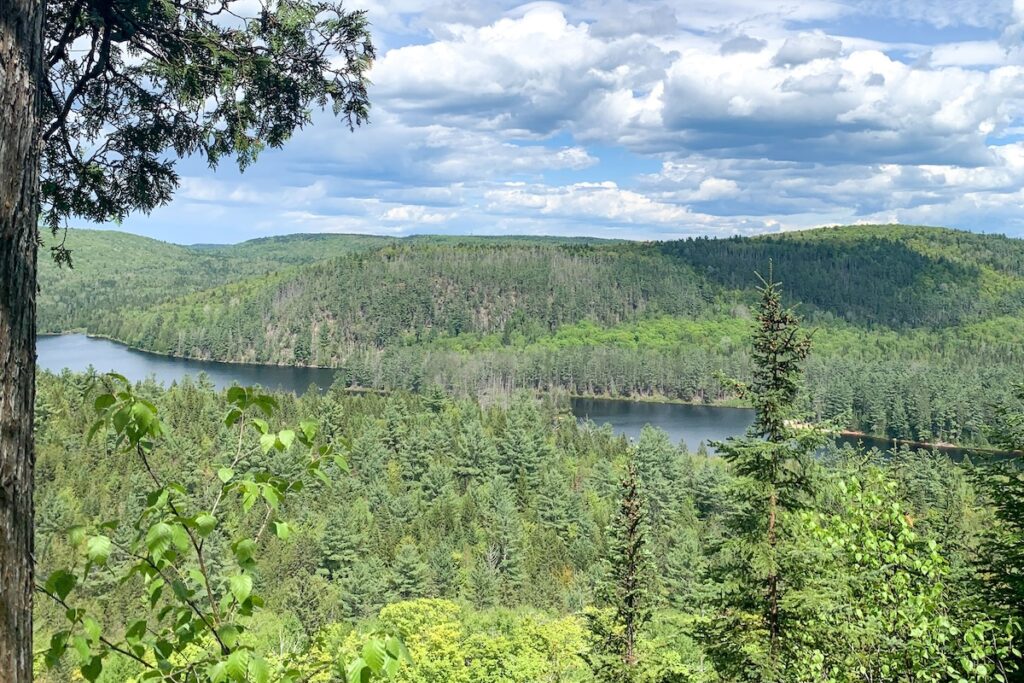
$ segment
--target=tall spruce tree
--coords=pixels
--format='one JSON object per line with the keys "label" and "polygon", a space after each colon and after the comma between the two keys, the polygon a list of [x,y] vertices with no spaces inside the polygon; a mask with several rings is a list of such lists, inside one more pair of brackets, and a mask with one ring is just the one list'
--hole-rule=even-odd
{"label": "tall spruce tree", "polygon": [[426,592],[429,568],[422,558],[419,550],[413,539],[404,539],[397,549],[392,569],[391,588],[392,593],[401,599],[409,599],[423,597]]}
{"label": "tall spruce tree", "polygon": [[974,470],[974,483],[990,500],[995,512],[994,522],[986,531],[982,557],[979,564],[980,585],[989,602],[1016,619],[1024,621],[1024,470],[1019,453],[1024,451],[1024,383],[1013,385],[1011,399],[996,408],[995,423],[989,429],[991,441],[1002,448],[1018,452],[1018,457],[1006,462],[998,462]]}
{"label": "tall spruce tree", "polygon": [[771,681],[780,680],[783,664],[780,657],[784,626],[780,608],[786,583],[780,565],[781,516],[802,506],[811,496],[810,472],[813,452],[824,443],[824,432],[799,421],[798,395],[803,365],[810,352],[811,342],[794,311],[783,304],[781,284],[774,281],[770,269],[768,279],[761,278],[760,297],[752,348],[753,371],[750,383],[734,383],[739,394],[755,408],[755,420],[745,435],[714,444],[720,454],[742,478],[741,500],[730,520],[728,531],[719,551],[716,572],[723,589],[720,615],[710,648],[723,668],[741,677]]}
{"label": "tall spruce tree", "polygon": [[597,679],[609,683],[625,683],[638,679],[638,659],[637,646],[640,632],[652,617],[654,566],[646,546],[646,531],[647,523],[636,464],[631,460],[627,464],[626,473],[621,483],[621,495],[618,513],[612,523],[607,572],[601,590],[602,598],[608,609],[588,612],[588,625],[594,640],[594,647],[588,661]]}

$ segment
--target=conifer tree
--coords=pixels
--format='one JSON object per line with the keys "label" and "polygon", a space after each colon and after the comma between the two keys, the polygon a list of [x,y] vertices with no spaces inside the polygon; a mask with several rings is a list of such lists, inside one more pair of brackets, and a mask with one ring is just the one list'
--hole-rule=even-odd
{"label": "conifer tree", "polygon": [[350,619],[365,618],[376,614],[384,604],[386,599],[386,570],[379,558],[373,557],[367,560],[356,564],[349,575],[342,583],[342,606],[344,615]]}
{"label": "conifer tree", "polygon": [[475,607],[485,609],[496,606],[499,589],[499,578],[493,562],[493,553],[486,553],[477,559],[470,569],[466,577],[466,596]]}
{"label": "conifer tree", "polygon": [[[988,496],[994,508],[995,521],[986,532],[983,556],[979,564],[982,569],[979,573],[981,586],[990,602],[1014,618],[1024,622],[1024,472],[1019,457],[1008,462],[994,463],[977,469],[974,475],[975,485]],[[996,408],[995,424],[990,427],[990,439],[999,447],[1020,453],[1024,450],[1024,383],[1013,385],[1011,399]]]}
{"label": "conifer tree", "polygon": [[400,545],[396,553],[392,573],[392,593],[403,599],[422,597],[426,593],[427,578],[429,570],[426,564],[422,559],[416,544],[410,539],[406,539]]}
{"label": "conifer tree", "polygon": [[452,598],[457,594],[459,581],[459,555],[450,542],[444,540],[434,546],[429,553],[429,591],[432,597]]}
{"label": "conifer tree", "polygon": [[340,581],[348,577],[353,567],[363,558],[368,540],[364,531],[373,521],[365,501],[360,500],[332,518],[327,525],[320,545],[321,559],[319,572],[336,581]]}
{"label": "conifer tree", "polygon": [[489,479],[495,472],[498,460],[498,453],[493,441],[488,435],[477,417],[470,417],[465,419],[456,440],[455,449],[455,463],[454,472],[460,483],[463,492],[469,484]]}
{"label": "conifer tree", "polygon": [[515,401],[509,410],[508,421],[499,444],[501,459],[499,465],[499,473],[515,487],[521,504],[525,504],[539,488],[542,469],[551,458],[551,447],[547,441],[541,415],[532,399],[527,396],[522,396]]}
{"label": "conifer tree", "polygon": [[598,680],[619,683],[637,680],[638,661],[637,646],[640,632],[650,620],[652,615],[654,568],[646,544],[646,517],[640,490],[636,465],[631,459],[621,485],[621,495],[619,509],[612,525],[607,572],[601,590],[603,600],[609,609],[603,612],[593,611],[588,613],[588,625],[595,640],[593,650],[588,660]]}
{"label": "conifer tree", "polygon": [[[753,372],[750,384],[734,383],[738,391],[755,408],[755,420],[746,435],[714,444],[720,454],[746,482],[740,497],[745,498],[730,521],[730,527],[719,553],[719,581],[725,588],[720,622],[712,638],[711,650],[718,655],[726,669],[737,666],[745,676],[777,681],[781,674],[780,649],[783,627],[780,611],[784,582],[779,570],[780,515],[799,508],[811,493],[809,473],[812,453],[824,442],[822,431],[800,424],[797,402],[803,364],[810,352],[811,337],[801,330],[799,319],[793,310],[783,306],[781,284],[774,281],[770,270],[767,281],[763,277],[752,348]],[[744,614],[758,614],[760,623],[751,624]]]}

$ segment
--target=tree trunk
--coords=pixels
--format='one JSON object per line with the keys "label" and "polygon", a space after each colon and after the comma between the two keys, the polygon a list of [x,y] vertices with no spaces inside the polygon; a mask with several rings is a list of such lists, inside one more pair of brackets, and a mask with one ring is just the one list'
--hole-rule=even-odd
{"label": "tree trunk", "polygon": [[33,416],[35,385],[35,314],[39,160],[37,137],[39,113],[39,87],[42,82],[42,0],[0,0],[0,680],[12,683],[28,683],[32,678],[33,520]]}

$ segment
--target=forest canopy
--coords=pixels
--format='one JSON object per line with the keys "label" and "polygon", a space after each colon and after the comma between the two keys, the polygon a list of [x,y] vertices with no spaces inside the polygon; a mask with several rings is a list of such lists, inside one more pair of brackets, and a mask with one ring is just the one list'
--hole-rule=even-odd
{"label": "forest canopy", "polygon": [[232,246],[176,246],[126,234],[72,231],[66,243],[82,257],[72,272],[43,263],[39,304],[41,333],[86,330],[148,351],[203,359],[334,367],[348,387],[418,390],[435,383],[459,394],[559,389],[583,395],[715,403],[736,400],[719,376],[748,377],[754,274],[771,263],[784,276],[786,302],[796,303],[816,334],[802,398],[816,419],[837,420],[846,428],[883,437],[985,445],[992,404],[1003,400],[1024,359],[1024,241],[936,228],[858,226],[724,240],[697,239],[660,243],[628,243],[585,239],[429,237],[399,239],[343,235],[303,235],[257,240]]}

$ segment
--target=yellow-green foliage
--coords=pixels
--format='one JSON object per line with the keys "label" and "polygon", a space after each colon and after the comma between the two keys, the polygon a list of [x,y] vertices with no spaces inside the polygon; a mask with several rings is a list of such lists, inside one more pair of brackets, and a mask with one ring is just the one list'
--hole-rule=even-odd
{"label": "yellow-green foliage", "polygon": [[[554,618],[530,611],[510,612],[506,611],[474,612],[450,600],[425,598],[394,603],[383,608],[374,627],[384,632],[400,634],[413,660],[413,666],[403,666],[393,680],[399,683],[530,683],[589,680],[589,674],[579,654],[585,645],[585,632],[581,621],[573,616]],[[287,663],[312,683],[326,683],[335,680],[330,672],[356,657],[369,634],[366,627],[354,630],[335,624],[324,628],[308,651]],[[288,658],[276,658],[274,664]]]}

